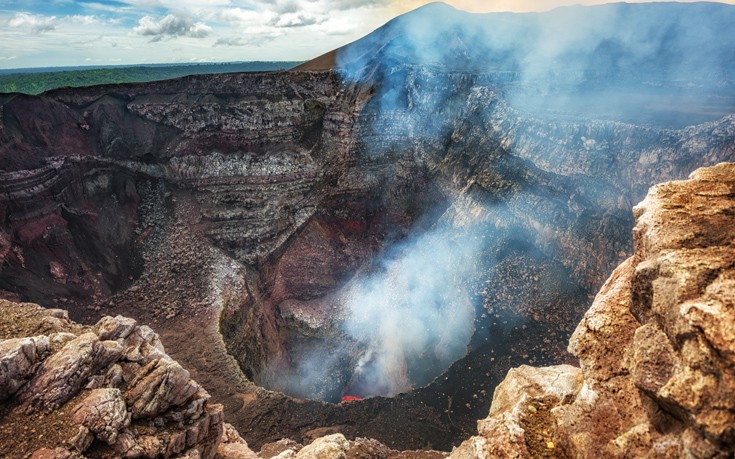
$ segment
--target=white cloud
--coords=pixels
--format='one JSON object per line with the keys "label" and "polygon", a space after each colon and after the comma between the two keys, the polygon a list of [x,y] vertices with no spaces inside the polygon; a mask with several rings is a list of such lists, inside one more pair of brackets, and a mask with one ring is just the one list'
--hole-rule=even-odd
{"label": "white cloud", "polygon": [[258,47],[275,40],[276,39],[285,35],[283,32],[269,32],[271,33],[249,34],[245,36],[225,37],[217,39],[213,46],[215,47],[224,46],[253,46]]}
{"label": "white cloud", "polygon": [[233,0],[125,0],[125,3],[141,7],[162,7],[172,9],[178,7],[181,9],[209,8],[221,6],[227,6],[233,4]]}
{"label": "white cloud", "polygon": [[[266,60],[306,60],[358,38],[386,21],[387,13],[381,7],[366,9],[387,0],[128,0],[110,5],[101,0],[78,3],[87,11],[75,16],[42,15],[41,11],[56,11],[44,9],[18,12],[18,8],[0,12],[0,42],[5,50],[12,50],[18,57],[16,61],[0,60],[0,68],[13,66],[84,65],[87,57],[101,63],[114,58],[125,64],[179,62],[200,59],[219,61]],[[16,27],[8,26],[12,19]]]}
{"label": "white cloud", "polygon": [[101,3],[97,2],[86,2],[82,4],[84,8],[112,13],[119,14],[131,13],[133,10],[133,8],[128,6],[115,6]]}
{"label": "white cloud", "polygon": [[[357,39],[383,23],[394,14],[384,6],[397,0],[125,0],[110,5],[104,0],[34,0],[30,2],[10,0],[15,7],[0,11],[0,43],[8,56],[11,49],[17,60],[0,59],[0,67],[26,67],[57,65],[83,65],[87,56],[95,63],[109,62],[112,57],[125,64],[156,63],[202,59],[218,61],[263,60],[306,60]],[[84,11],[76,16],[50,15],[60,9],[50,7],[54,3],[71,2],[82,7]],[[27,5],[39,5],[31,11]],[[149,42],[157,42],[157,46],[150,46]]]}
{"label": "white cloud", "polygon": [[242,37],[226,37],[222,38],[218,38],[214,44],[215,47],[220,46],[244,46],[247,44]]}
{"label": "white cloud", "polygon": [[194,38],[203,38],[208,36],[212,30],[211,27],[201,22],[194,22],[191,18],[179,15],[169,14],[157,20],[154,17],[146,16],[140,19],[138,25],[133,30],[137,35],[148,36],[152,37],[152,41],[158,41],[164,38],[180,37],[183,36]]}
{"label": "white cloud", "polygon": [[336,9],[342,10],[346,10],[362,8],[367,7],[381,7],[391,3],[389,0],[332,0],[331,2]]}
{"label": "white cloud", "polygon": [[6,22],[7,27],[29,30],[36,34],[38,34],[54,30],[58,24],[58,19],[54,16],[49,16],[35,15],[22,12],[19,12],[12,18]]}
{"label": "white cloud", "polygon": [[85,15],[75,15],[64,18],[73,23],[85,25],[91,25],[100,22],[99,18],[95,16]]}
{"label": "white cloud", "polygon": [[326,35],[335,36],[340,36],[347,35],[351,34],[355,32],[355,25],[351,23],[347,22],[332,20],[328,20],[321,24],[315,30]]}
{"label": "white cloud", "polygon": [[301,27],[320,24],[326,21],[327,17],[319,17],[297,13],[285,13],[274,19],[270,24],[276,27],[283,27],[287,28],[292,27]]}
{"label": "white cloud", "polygon": [[213,19],[228,23],[237,26],[260,25],[264,25],[274,20],[277,16],[276,14],[270,11],[261,10],[261,11],[239,8],[227,8],[218,11],[211,16]]}

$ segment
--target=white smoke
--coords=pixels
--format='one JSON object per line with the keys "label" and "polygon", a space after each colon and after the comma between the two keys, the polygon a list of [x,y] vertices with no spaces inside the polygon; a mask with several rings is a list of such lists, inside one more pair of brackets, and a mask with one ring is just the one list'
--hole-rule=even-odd
{"label": "white smoke", "polygon": [[392,250],[374,274],[355,278],[346,288],[343,299],[347,316],[343,328],[347,335],[358,342],[363,350],[358,359],[348,391],[352,394],[361,396],[394,395],[428,383],[436,376],[465,354],[474,329],[474,309],[466,290],[467,281],[472,273],[480,239],[476,235],[447,230],[435,230],[400,245]]}

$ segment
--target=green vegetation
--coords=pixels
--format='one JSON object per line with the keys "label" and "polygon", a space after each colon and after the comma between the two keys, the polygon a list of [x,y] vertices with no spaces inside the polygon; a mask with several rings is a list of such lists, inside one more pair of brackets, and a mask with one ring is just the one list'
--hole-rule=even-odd
{"label": "green vegetation", "polygon": [[198,64],[121,67],[88,68],[60,71],[21,70],[17,73],[6,73],[0,74],[0,93],[19,92],[29,94],[38,94],[53,89],[64,87],[76,87],[106,84],[155,81],[197,74],[205,74],[283,70],[290,69],[301,62],[239,62],[237,63]]}

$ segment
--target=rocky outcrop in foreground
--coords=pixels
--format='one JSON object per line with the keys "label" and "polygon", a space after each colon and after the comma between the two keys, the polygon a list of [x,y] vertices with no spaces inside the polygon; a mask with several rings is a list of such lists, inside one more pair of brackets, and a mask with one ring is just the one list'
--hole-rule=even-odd
{"label": "rocky outcrop in foreground", "polygon": [[209,394],[191,378],[188,372],[166,354],[157,334],[148,327],[123,316],[102,318],[95,326],[84,327],[70,321],[65,310],[43,310],[38,305],[13,303],[0,300],[0,403],[0,449],[0,457],[67,458],[87,454],[93,457],[151,458],[181,456],[213,458],[224,432],[222,405],[209,404]]}
{"label": "rocky outcrop in foreground", "polygon": [[503,383],[497,387],[489,417],[479,422],[479,435],[466,441],[452,454],[451,458],[530,457],[697,457],[731,457],[735,452],[735,200],[735,164],[723,164],[697,170],[687,181],[669,182],[653,187],[644,201],[635,208],[635,254],[619,266],[609,278],[570,340],[569,351],[580,359],[581,369],[565,365],[542,368],[523,366],[510,371]]}

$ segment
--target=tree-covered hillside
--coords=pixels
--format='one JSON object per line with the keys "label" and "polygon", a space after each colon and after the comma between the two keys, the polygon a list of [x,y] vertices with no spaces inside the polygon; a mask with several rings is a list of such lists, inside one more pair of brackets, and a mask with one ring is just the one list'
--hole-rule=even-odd
{"label": "tree-covered hillside", "polygon": [[238,62],[231,63],[197,64],[120,67],[109,67],[58,71],[20,70],[16,73],[9,73],[5,71],[0,74],[0,92],[5,93],[16,92],[30,94],[38,94],[53,89],[64,87],[75,87],[117,83],[156,81],[196,74],[204,74],[284,70],[292,68],[301,62]]}

